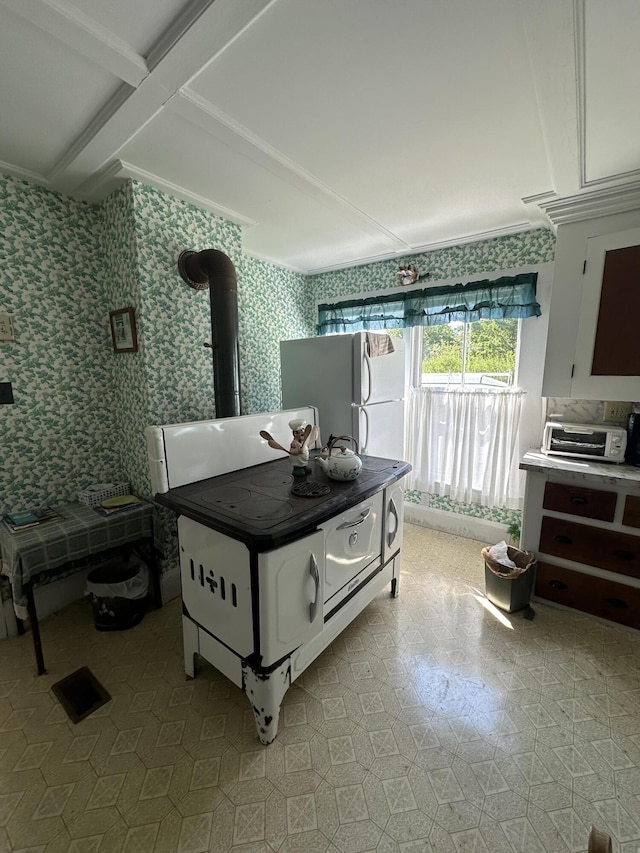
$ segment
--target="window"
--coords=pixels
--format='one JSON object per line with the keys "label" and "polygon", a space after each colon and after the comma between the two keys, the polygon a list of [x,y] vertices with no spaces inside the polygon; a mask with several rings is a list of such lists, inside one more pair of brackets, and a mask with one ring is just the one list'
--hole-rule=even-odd
{"label": "window", "polygon": [[519,321],[515,319],[479,320],[470,323],[454,322],[445,325],[422,327],[411,329],[412,345],[417,351],[415,360],[416,374],[413,378],[413,385],[473,387],[479,385],[499,388],[512,386],[515,380]]}
{"label": "window", "polygon": [[471,503],[515,509],[520,507],[519,482],[516,451],[523,392],[515,387],[519,342],[520,319],[478,319],[472,322],[454,321],[446,324],[406,329],[411,365],[411,380],[407,398],[407,457],[413,467],[409,480],[412,489]]}
{"label": "window", "polygon": [[513,274],[508,271],[493,278],[452,284],[434,282],[427,288],[410,288],[318,305],[318,335],[362,330],[385,331],[392,336],[405,335],[409,360],[405,442],[406,459],[413,465],[408,484],[412,490],[450,497],[457,501],[514,509],[521,507],[518,453],[520,446],[520,416],[526,392],[516,386],[520,331],[523,319],[541,316],[541,308],[536,299],[537,270]]}

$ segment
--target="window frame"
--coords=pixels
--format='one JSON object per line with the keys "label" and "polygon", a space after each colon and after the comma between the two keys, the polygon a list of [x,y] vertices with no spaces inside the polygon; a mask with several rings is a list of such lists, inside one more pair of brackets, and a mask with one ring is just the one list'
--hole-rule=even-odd
{"label": "window frame", "polygon": [[422,383],[422,339],[424,327],[414,327],[405,329],[405,344],[409,352],[409,386],[414,387],[436,387],[445,386],[450,389],[468,390],[482,387],[483,391],[490,387],[497,393],[518,388],[518,378],[522,332],[522,319],[517,319],[516,344],[514,356],[514,368],[512,382],[503,389],[499,386],[486,386],[465,383],[467,346],[468,336],[468,328],[471,324],[466,322],[462,323],[464,328],[463,332],[461,369],[461,383],[446,382],[440,383]]}

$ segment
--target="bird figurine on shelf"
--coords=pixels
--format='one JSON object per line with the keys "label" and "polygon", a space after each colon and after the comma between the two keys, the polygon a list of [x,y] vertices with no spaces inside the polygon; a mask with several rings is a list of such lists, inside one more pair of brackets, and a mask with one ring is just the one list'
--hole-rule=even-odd
{"label": "bird figurine on shelf", "polygon": [[420,274],[414,265],[409,266],[405,265],[401,265],[397,272],[399,279],[399,285],[409,285],[414,283],[431,277],[431,273]]}
{"label": "bird figurine on shelf", "polygon": [[401,286],[411,284],[417,281],[419,276],[418,269],[414,266],[407,266],[401,265],[398,270],[397,274],[399,277]]}

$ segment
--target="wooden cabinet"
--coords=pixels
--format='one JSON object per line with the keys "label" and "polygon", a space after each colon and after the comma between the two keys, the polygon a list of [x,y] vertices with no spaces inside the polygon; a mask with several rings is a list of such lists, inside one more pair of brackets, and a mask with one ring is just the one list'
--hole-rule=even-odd
{"label": "wooden cabinet", "polygon": [[571,396],[584,399],[621,400],[637,401],[640,391],[640,348],[638,344],[638,318],[640,314],[640,228],[592,238],[587,241],[585,270],[577,340],[574,361]]}
{"label": "wooden cabinet", "polygon": [[640,537],[626,534],[616,530],[610,530],[544,515],[542,521],[539,545],[539,550],[544,553],[609,571],[634,577],[640,577]]}
{"label": "wooden cabinet", "polygon": [[567,462],[555,458],[549,462],[539,461],[535,470],[526,467],[527,455],[520,466],[528,471],[523,518],[521,547],[534,552],[538,561],[534,593],[535,598],[588,613],[612,621],[640,629],[640,471],[628,466]]}
{"label": "wooden cabinet", "polygon": [[640,305],[640,209],[623,213],[562,222],[558,227],[542,393],[545,397],[568,397],[591,400],[640,401],[640,350],[637,330]]}
{"label": "wooden cabinet", "polygon": [[640,627],[640,589],[610,580],[592,576],[539,560],[536,573],[535,595],[540,598],[635,628]]}
{"label": "wooden cabinet", "polygon": [[586,488],[565,483],[546,482],[544,491],[543,508],[559,512],[606,521],[613,521],[617,499],[616,492],[590,488]]}
{"label": "wooden cabinet", "polygon": [[630,527],[640,528],[640,496],[632,495],[628,495],[625,500],[623,519],[623,524]]}

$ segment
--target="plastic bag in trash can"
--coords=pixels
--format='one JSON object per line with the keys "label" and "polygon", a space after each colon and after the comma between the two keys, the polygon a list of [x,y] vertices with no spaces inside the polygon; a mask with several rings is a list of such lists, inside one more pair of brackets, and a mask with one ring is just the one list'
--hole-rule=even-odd
{"label": "plastic bag in trash can", "polygon": [[503,541],[494,546],[482,548],[482,554],[486,567],[494,574],[505,579],[515,579],[532,567],[536,561],[533,553],[509,546]]}
{"label": "plastic bag in trash can", "polygon": [[138,600],[146,597],[148,592],[148,576],[146,567],[138,565],[127,565],[117,567],[107,566],[92,570],[87,579],[86,591],[89,596],[97,598],[121,598],[131,600]]}

